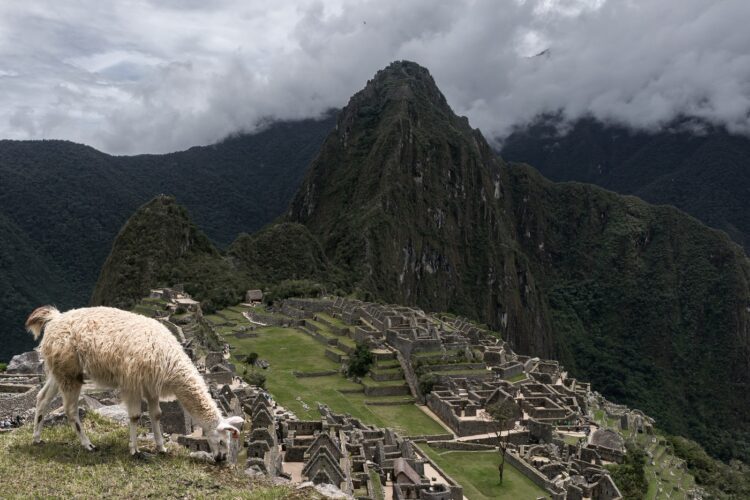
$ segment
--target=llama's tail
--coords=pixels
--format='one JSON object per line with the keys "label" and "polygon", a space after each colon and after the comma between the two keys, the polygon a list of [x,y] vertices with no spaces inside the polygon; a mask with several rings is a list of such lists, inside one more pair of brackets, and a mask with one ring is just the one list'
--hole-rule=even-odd
{"label": "llama's tail", "polygon": [[37,308],[29,316],[25,323],[26,330],[33,335],[35,340],[37,340],[41,334],[45,324],[59,316],[61,314],[56,307],[50,305],[46,305]]}

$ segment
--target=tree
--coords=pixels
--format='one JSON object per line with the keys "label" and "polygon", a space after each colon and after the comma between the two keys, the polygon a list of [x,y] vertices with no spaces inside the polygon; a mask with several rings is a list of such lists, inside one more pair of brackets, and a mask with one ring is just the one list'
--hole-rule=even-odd
{"label": "tree", "polygon": [[256,362],[259,356],[257,352],[252,352],[247,355],[246,360],[247,365],[254,369],[255,365]]}
{"label": "tree", "polygon": [[367,374],[374,359],[372,353],[366,345],[362,343],[357,343],[355,351],[350,358],[347,370],[347,376],[354,376],[361,377]]}
{"label": "tree", "polygon": [[503,434],[502,430],[508,427],[517,419],[518,411],[516,403],[512,399],[508,398],[489,405],[485,409],[488,419],[499,424],[499,428],[495,432],[498,442],[498,450],[500,454],[500,463],[498,469],[500,482],[502,485],[506,452],[509,445],[509,433]]}

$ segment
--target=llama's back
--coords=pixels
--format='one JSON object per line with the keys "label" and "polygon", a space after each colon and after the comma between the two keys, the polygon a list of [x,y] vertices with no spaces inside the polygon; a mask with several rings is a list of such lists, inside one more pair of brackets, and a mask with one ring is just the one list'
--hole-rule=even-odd
{"label": "llama's back", "polygon": [[138,392],[145,387],[154,388],[159,391],[175,370],[185,369],[185,361],[192,366],[179,343],[164,325],[153,319],[118,309],[106,307],[94,307],[70,310],[51,321],[46,325],[41,347],[42,353],[50,370],[57,377],[79,377],[84,373],[100,385]]}

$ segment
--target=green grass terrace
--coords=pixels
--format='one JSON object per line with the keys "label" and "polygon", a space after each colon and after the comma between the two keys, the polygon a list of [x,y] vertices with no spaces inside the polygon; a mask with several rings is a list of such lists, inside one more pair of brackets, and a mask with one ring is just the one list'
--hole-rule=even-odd
{"label": "green grass terrace", "polygon": [[506,461],[502,485],[499,480],[498,469],[500,458],[498,451],[456,451],[434,448],[424,444],[419,444],[420,449],[444,471],[462,486],[464,490],[464,496],[472,500],[506,499],[511,500],[534,500],[540,497],[547,497],[548,493],[523,475]]}
{"label": "green grass terrace", "polygon": [[[367,404],[367,402],[390,403],[403,403],[405,398],[401,396],[365,396],[363,384],[356,383],[339,374],[313,377],[296,377],[293,372],[313,372],[338,371],[341,366],[324,356],[326,346],[298,329],[278,327],[265,327],[254,330],[258,336],[243,339],[227,336],[224,340],[234,346],[233,356],[244,355],[257,351],[260,358],[269,361],[270,367],[262,372],[267,376],[267,388],[280,404],[292,411],[301,419],[317,419],[319,415],[317,408],[318,403],[326,404],[335,412],[350,414],[366,423],[382,427],[391,427],[403,435],[445,434],[445,429],[413,404]],[[372,386],[401,385],[404,381],[376,382],[369,378],[364,378],[365,383]],[[235,360],[239,373],[243,370],[241,362]]]}

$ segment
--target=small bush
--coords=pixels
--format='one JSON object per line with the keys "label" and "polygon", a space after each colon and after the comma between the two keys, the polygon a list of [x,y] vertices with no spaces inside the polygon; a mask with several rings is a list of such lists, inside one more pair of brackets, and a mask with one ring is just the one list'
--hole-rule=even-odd
{"label": "small bush", "polygon": [[420,375],[418,380],[420,392],[424,395],[429,394],[433,389],[437,381],[437,376],[433,373],[427,373]]}
{"label": "small bush", "polygon": [[367,374],[374,360],[372,353],[366,345],[358,342],[355,351],[349,360],[347,371],[347,375],[350,376],[362,377]]}
{"label": "small bush", "polygon": [[252,366],[250,367],[255,366],[256,361],[257,361],[259,356],[257,352],[250,352],[246,357],[245,361],[247,365]]}
{"label": "small bush", "polygon": [[5,363],[0,362],[0,373],[5,372],[5,371],[7,368],[7,364]]}
{"label": "small bush", "polygon": [[260,372],[251,372],[244,376],[245,383],[256,386],[260,388],[265,388],[266,380],[266,376]]}

